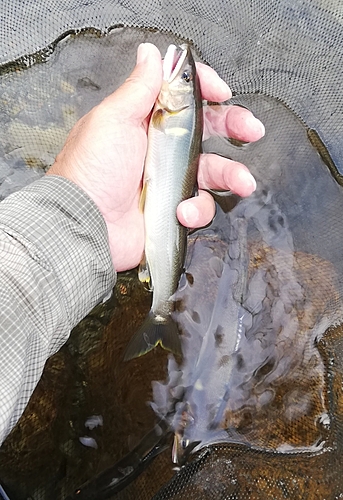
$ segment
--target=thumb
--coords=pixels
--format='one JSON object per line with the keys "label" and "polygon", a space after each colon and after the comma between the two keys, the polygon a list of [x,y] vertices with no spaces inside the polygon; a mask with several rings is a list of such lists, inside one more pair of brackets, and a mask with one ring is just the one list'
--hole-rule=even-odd
{"label": "thumb", "polygon": [[121,87],[106,99],[107,102],[116,107],[116,109],[121,115],[122,120],[128,119],[141,122],[148,116],[155,102],[160,90],[162,83],[162,62],[161,55],[157,47],[149,43],[143,43],[139,45],[137,52],[137,62],[133,71]]}

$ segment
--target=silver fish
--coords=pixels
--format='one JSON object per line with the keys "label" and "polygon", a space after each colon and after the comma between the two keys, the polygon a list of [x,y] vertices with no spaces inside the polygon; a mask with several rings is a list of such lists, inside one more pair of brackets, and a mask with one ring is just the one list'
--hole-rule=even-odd
{"label": "silver fish", "polygon": [[172,296],[176,290],[183,267],[186,247],[187,229],[180,225],[177,219],[176,210],[179,203],[193,195],[196,181],[198,161],[201,148],[203,121],[201,92],[194,61],[190,48],[186,45],[178,47],[172,45],[168,48],[163,65],[163,81],[161,90],[153,110],[148,131],[148,147],[145,165],[143,192],[145,228],[146,232],[145,263],[141,266],[139,274],[140,280],[148,282],[153,292],[152,307],[144,323],[131,340],[127,348],[124,359],[127,360],[144,354],[159,344],[163,347],[176,353],[181,353],[181,347],[178,328],[171,316],[174,306]]}

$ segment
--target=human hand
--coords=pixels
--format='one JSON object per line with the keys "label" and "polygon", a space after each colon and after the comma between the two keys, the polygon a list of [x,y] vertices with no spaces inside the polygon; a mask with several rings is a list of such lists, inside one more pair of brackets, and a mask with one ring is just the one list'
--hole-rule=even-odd
{"label": "human hand", "polygon": [[[113,263],[116,270],[121,271],[135,267],[140,261],[144,247],[144,227],[143,216],[139,208],[144,163],[147,146],[147,132],[150,113],[161,88],[162,78],[162,62],[160,53],[154,45],[146,43],[139,46],[137,54],[137,64],[131,75],[119,89],[105,99],[77,122],[71,131],[64,146],[47,174],[63,176],[74,182],[86,192],[98,207],[103,216],[107,226]],[[182,224],[191,228],[201,227],[210,222],[214,215],[215,209],[213,197],[203,189],[230,189],[241,196],[248,196],[255,190],[256,182],[245,165],[211,154],[202,154],[200,158],[198,178],[199,196],[184,201],[178,206],[177,215]],[[221,134],[245,141],[256,141],[264,135],[264,127],[248,110],[233,106],[227,108],[220,121],[209,118],[206,130],[212,129]],[[231,95],[229,88],[210,67],[198,63],[197,67],[203,99],[219,102],[229,99]]]}

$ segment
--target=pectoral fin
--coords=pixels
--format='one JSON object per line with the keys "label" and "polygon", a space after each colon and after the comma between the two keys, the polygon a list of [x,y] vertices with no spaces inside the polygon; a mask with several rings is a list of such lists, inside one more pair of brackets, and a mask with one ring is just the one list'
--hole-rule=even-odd
{"label": "pectoral fin", "polygon": [[151,122],[154,127],[155,128],[163,132],[164,132],[165,128],[165,118],[167,113],[164,109],[158,108],[153,114],[151,118]]}

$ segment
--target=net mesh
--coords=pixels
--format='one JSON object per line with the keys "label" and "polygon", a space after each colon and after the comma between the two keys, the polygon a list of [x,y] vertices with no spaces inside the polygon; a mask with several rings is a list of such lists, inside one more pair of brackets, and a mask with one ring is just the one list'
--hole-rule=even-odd
{"label": "net mesh", "polygon": [[[178,472],[173,471],[170,446],[133,482],[112,498],[129,499],[213,498],[220,499],[337,499],[343,497],[341,473],[343,416],[342,379],[343,374],[342,315],[342,269],[341,246],[343,201],[340,183],[343,172],[342,109],[343,11],[339,1],[282,0],[276,3],[263,1],[158,1],[52,0],[25,2],[4,0],[0,5],[0,198],[41,176],[54,160],[74,122],[122,83],[133,67],[138,44],[147,40],[157,45],[163,54],[170,42],[190,41],[198,58],[208,63],[226,80],[235,94],[233,102],[251,109],[266,126],[265,138],[255,144],[243,145],[213,137],[204,143],[204,149],[246,163],[257,179],[258,189],[247,201],[233,196],[217,199],[218,209],[213,225],[190,236],[186,270],[176,298],[183,306],[174,314],[184,332],[184,363],[168,362],[166,353],[156,350],[125,365],[122,361],[123,349],[149,309],[150,297],[140,287],[133,272],[120,276],[112,300],[98,308],[75,329],[69,342],[51,359],[23,417],[0,450],[0,479],[10,499],[59,500],[124,456],[154,424],[157,415],[168,415],[169,422],[179,437],[182,420],[190,440],[202,440],[202,448],[189,455],[189,462]],[[242,332],[238,351],[228,360],[229,338],[237,339],[237,331]],[[89,429],[89,417],[101,417],[102,424]],[[215,417],[217,426],[215,434],[208,430]],[[213,410],[219,397],[222,402],[219,413]],[[199,397],[198,380],[205,389]],[[179,394],[178,405],[170,394]],[[206,344],[206,357],[200,350]]]}

